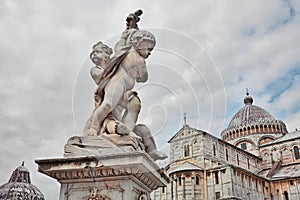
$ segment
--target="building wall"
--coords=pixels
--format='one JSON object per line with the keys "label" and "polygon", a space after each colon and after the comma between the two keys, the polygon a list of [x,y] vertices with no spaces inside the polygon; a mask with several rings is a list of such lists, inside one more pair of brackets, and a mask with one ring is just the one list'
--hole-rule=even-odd
{"label": "building wall", "polygon": [[206,179],[207,185],[207,194],[206,199],[217,199],[219,195],[219,197],[231,197],[232,195],[232,189],[233,183],[231,177],[231,171],[230,167],[221,167],[207,172],[207,181]]}
{"label": "building wall", "polygon": [[[199,165],[201,163],[203,163],[203,144],[202,140],[203,136],[200,132],[196,130],[191,129],[193,130],[184,129],[183,131],[178,134],[180,138],[175,140],[175,141],[170,143],[170,171],[179,167],[185,162],[187,161],[191,163]],[[188,148],[188,154],[185,153],[186,148]]]}
{"label": "building wall", "polygon": [[[170,162],[169,166],[166,170],[166,174],[170,174],[170,183],[163,189],[161,188],[153,192],[151,198],[157,200],[199,200],[228,199],[259,200],[296,200],[300,199],[300,177],[294,176],[300,169],[300,141],[297,137],[298,132],[294,134],[295,138],[294,140],[291,135],[287,135],[290,139],[282,141],[278,138],[281,134],[253,134],[231,141],[232,144],[226,142],[207,133],[185,126],[169,141],[170,145]],[[281,172],[285,178],[277,179],[273,176],[267,177],[272,170],[277,174],[276,163],[283,167],[287,167],[285,172]],[[183,165],[186,161],[198,167],[197,171],[175,171]],[[245,151],[239,148],[242,142],[247,142],[247,148]],[[258,152],[256,156],[251,153]],[[292,176],[296,178],[288,178]],[[196,176],[198,180],[196,184]]]}
{"label": "building wall", "polygon": [[206,134],[203,138],[204,152],[203,152],[208,161],[210,161],[213,163],[207,162],[205,168],[210,167],[214,167],[214,162],[219,162],[219,164],[229,164],[243,168],[252,171],[258,171],[259,169],[259,165],[260,159],[257,157],[229,144],[223,141],[208,134]]}
{"label": "building wall", "polygon": [[[217,166],[220,164],[230,164],[238,166],[248,170],[255,171],[259,170],[259,165],[260,159],[253,155],[240,150],[240,149],[229,144],[209,134],[203,134],[199,131],[193,130],[189,132],[189,135],[183,135],[189,131],[182,131],[184,132],[180,134],[181,138],[174,141],[170,143],[170,165],[171,171],[176,168],[182,165],[186,161],[196,164],[203,169]],[[189,155],[187,156],[184,155],[185,146],[188,146],[189,150]]]}
{"label": "building wall", "polygon": [[[259,156],[260,151],[259,150],[259,146],[264,143],[272,141],[282,136],[284,134],[274,133],[267,133],[269,134],[263,133],[257,133],[249,135],[248,135],[230,140],[226,141],[229,143],[244,150],[253,154],[257,156]],[[241,144],[245,144],[246,148],[244,149]]]}
{"label": "building wall", "polygon": [[270,185],[269,187],[269,182],[263,179],[238,169],[234,169],[232,170],[233,188],[233,195],[240,198],[245,200],[249,199],[256,199],[258,200],[268,198],[269,191]]}
{"label": "building wall", "polygon": [[272,187],[271,193],[272,191],[273,200],[286,200],[285,194],[286,195],[287,195],[289,200],[296,200],[300,199],[300,181],[298,180],[283,180],[279,181],[275,181],[271,183]]}
{"label": "building wall", "polygon": [[[260,199],[264,196],[262,183],[263,181],[251,173],[245,177],[252,177],[253,182],[258,184],[257,189],[250,188],[246,183],[240,187],[236,186],[239,180],[236,177],[234,168],[237,167],[244,171],[243,174],[247,174],[246,169],[253,172],[259,170],[259,158],[241,150],[236,147],[225,142],[209,134],[193,129],[189,130],[188,127],[178,132],[174,138],[170,142],[170,164],[168,170],[165,172],[168,174],[181,166],[187,161],[203,169],[201,172],[197,171],[180,172],[172,173],[170,177],[170,182],[165,189],[160,188],[152,193],[152,199],[159,200],[180,200],[182,199],[191,200],[195,199],[200,200],[211,200],[219,198],[236,199],[240,199],[238,194],[243,194],[246,200],[249,196],[248,192],[251,192],[250,197]],[[199,183],[196,185],[196,175],[199,179]],[[190,153],[185,153],[188,147]]]}
{"label": "building wall", "polygon": [[262,159],[261,165],[260,168],[263,169],[271,168],[274,161],[281,160],[283,166],[284,165],[289,165],[295,163],[300,163],[300,151],[299,149],[300,145],[300,141],[298,140],[289,140],[291,141],[286,141],[282,143],[276,143],[268,145],[263,145],[260,149],[260,155]]}

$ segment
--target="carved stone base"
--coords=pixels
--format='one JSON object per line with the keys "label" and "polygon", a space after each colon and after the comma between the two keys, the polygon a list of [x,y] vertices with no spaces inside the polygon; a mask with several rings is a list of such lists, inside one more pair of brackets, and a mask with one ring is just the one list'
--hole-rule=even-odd
{"label": "carved stone base", "polygon": [[108,200],[130,200],[141,199],[145,200],[149,199],[149,193],[154,190],[167,184],[168,179],[148,154],[143,151],[134,151],[130,152],[118,152],[114,154],[107,155],[75,157],[52,159],[36,160],[35,162],[39,165],[37,170],[55,179],[61,183],[60,200],[99,200],[103,199]]}
{"label": "carved stone base", "polygon": [[68,139],[67,143],[64,148],[65,154],[64,152],[64,157],[92,156],[110,155],[119,153],[130,152],[138,150],[144,150],[145,147],[141,140],[134,137],[128,136],[122,136],[114,134],[106,134],[108,135],[90,136],[74,136]]}

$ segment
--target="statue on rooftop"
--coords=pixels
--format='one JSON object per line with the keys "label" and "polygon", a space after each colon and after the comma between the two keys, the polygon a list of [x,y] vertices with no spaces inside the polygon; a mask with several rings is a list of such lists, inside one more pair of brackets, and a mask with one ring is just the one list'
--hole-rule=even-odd
{"label": "statue on rooftop", "polygon": [[127,16],[126,23],[126,29],[122,34],[121,38],[116,44],[114,49],[115,53],[111,58],[112,52],[111,48],[101,42],[99,42],[92,47],[90,58],[95,65],[90,71],[90,73],[97,86],[94,97],[95,101],[95,108],[86,123],[83,132],[83,136],[98,136],[104,134],[117,134],[121,136],[127,135],[138,138],[142,140],[147,152],[154,160],[163,159],[167,157],[164,153],[157,151],[155,142],[148,127],[142,124],[136,124],[141,107],[141,103],[137,92],[133,90],[136,82],[145,83],[148,79],[148,74],[145,60],[149,57],[156,44],[156,40],[154,35],[148,31],[144,30],[139,30],[137,24],[143,11],[139,10]]}

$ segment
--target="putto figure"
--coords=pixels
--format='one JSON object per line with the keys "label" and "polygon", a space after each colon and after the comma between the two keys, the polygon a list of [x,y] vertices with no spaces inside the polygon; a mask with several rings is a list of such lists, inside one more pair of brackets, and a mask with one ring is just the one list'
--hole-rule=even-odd
{"label": "putto figure", "polygon": [[99,42],[93,46],[90,56],[91,60],[96,66],[91,69],[91,75],[97,86],[95,93],[95,108],[88,120],[84,128],[83,135],[87,135],[96,136],[105,133],[111,134],[128,135],[139,138],[143,138],[143,142],[149,155],[155,160],[168,157],[161,152],[157,151],[154,140],[148,127],[142,124],[136,124],[141,106],[140,100],[136,92],[132,90],[137,82],[145,83],[148,79],[148,74],[145,61],[150,55],[155,46],[156,42],[155,36],[148,31],[138,29],[137,23],[142,12],[139,10],[127,17],[127,26],[120,39],[115,46],[115,55],[110,59],[112,52],[111,48],[101,42]]}
{"label": "putto figure", "polygon": [[103,99],[100,105],[95,111],[94,117],[93,117],[89,131],[89,135],[97,135],[100,127],[104,121],[114,110],[118,105],[124,108],[127,108],[130,99],[129,95],[134,86],[136,81],[139,82],[147,82],[148,76],[145,60],[151,53],[155,45],[155,39],[154,35],[147,31],[137,31],[133,36],[131,41],[133,45],[125,46],[117,53],[122,55],[115,55],[115,56],[107,67],[105,67],[103,75],[99,82],[99,86],[97,92],[100,96],[101,99]]}
{"label": "putto figure", "polygon": [[[102,77],[104,70],[105,66],[110,62],[110,57],[113,52],[111,48],[104,44],[101,41],[97,43],[92,47],[92,51],[90,54],[90,58],[95,65],[95,66],[91,68],[90,73],[93,79],[98,86],[100,81],[100,80]],[[95,106],[97,107],[100,105],[101,99],[100,100],[96,89],[95,94]]]}
{"label": "putto figure", "polygon": [[[90,69],[90,74],[97,86],[98,86],[103,75],[105,67],[110,61],[110,57],[113,52],[111,48],[100,41],[101,42],[96,43],[92,48],[92,52],[90,53],[90,57],[91,61],[96,65]],[[93,111],[85,125],[83,132],[84,135],[88,134],[88,129],[90,128],[92,120],[94,115],[94,111]],[[99,107],[101,103],[101,97],[98,93],[98,89],[96,89],[94,93],[95,107],[95,109]]]}

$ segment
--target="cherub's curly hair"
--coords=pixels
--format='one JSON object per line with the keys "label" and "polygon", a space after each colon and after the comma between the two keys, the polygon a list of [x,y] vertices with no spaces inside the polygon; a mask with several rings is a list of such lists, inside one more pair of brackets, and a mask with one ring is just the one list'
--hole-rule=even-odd
{"label": "cherub's curly hair", "polygon": [[114,52],[113,51],[111,48],[100,41],[99,42],[93,45],[92,48],[95,48],[97,46],[101,46],[101,50],[102,48],[103,50],[106,54],[110,55]]}
{"label": "cherub's curly hair", "polygon": [[135,48],[143,41],[150,41],[154,43],[154,45],[156,44],[156,40],[154,35],[150,32],[145,30],[138,30],[136,33],[135,32],[131,38],[131,42],[132,44]]}

